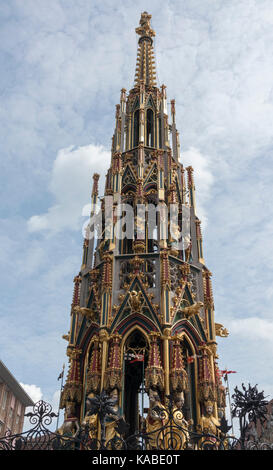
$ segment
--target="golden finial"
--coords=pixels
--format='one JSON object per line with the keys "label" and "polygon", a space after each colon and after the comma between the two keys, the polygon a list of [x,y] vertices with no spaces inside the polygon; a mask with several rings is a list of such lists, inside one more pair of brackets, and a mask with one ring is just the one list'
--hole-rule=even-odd
{"label": "golden finial", "polygon": [[151,27],[150,22],[152,16],[147,13],[148,12],[144,12],[141,14],[140,23],[139,21],[140,26],[135,29],[136,33],[140,35],[141,37],[146,36],[150,37],[150,38],[155,36],[155,32],[154,31]]}

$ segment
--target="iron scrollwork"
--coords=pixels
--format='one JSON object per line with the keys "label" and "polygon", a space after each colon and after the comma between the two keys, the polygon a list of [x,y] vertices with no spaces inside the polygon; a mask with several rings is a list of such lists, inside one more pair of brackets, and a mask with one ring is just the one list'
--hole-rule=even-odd
{"label": "iron scrollwork", "polygon": [[[57,431],[53,432],[48,427],[52,424],[52,420],[58,416],[52,409],[51,405],[41,400],[33,406],[33,411],[25,415],[34,426],[33,428],[20,434],[11,435],[9,431],[0,440],[0,450],[130,450],[149,450],[154,449],[167,451],[174,450],[261,450],[272,449],[272,444],[260,443],[252,441],[246,442],[240,438],[228,435],[230,428],[225,418],[221,420],[217,435],[199,431],[183,419],[182,411],[176,407],[172,395],[168,396],[167,406],[155,408],[151,411],[161,419],[161,425],[148,433],[143,420],[139,432],[128,436],[129,427],[122,417],[116,416],[115,428],[115,434],[113,438],[107,441],[105,429],[106,423],[109,416],[115,418],[115,402],[104,391],[100,394],[91,399],[91,405],[89,411],[89,415],[97,415],[100,423],[100,436],[92,438],[88,424],[83,423],[75,435],[61,434]],[[246,414],[246,408],[240,408],[242,400],[249,403],[248,412],[252,417],[261,418],[265,417],[265,401],[263,395],[258,395],[256,390],[244,390],[246,397],[252,397],[251,404],[235,388],[233,414],[237,416]]]}
{"label": "iron scrollwork", "polygon": [[267,409],[268,401],[267,401],[263,391],[261,392],[258,391],[257,384],[253,388],[249,383],[248,388],[242,383],[242,391],[236,386],[234,390],[235,393],[232,396],[233,400],[232,409],[232,416],[239,418],[240,434],[240,443],[242,448],[255,450],[261,445],[263,450],[270,448],[270,444],[256,442],[248,439],[248,432],[253,424],[255,428],[258,422],[262,425],[266,422],[268,410]]}

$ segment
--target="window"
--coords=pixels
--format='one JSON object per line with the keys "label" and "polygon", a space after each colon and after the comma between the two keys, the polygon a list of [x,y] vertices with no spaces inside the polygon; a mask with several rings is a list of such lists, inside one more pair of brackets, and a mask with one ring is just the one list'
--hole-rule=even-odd
{"label": "window", "polygon": [[153,147],[154,145],[154,114],[152,110],[153,109],[148,109],[147,111],[146,120],[147,118],[146,127],[146,132],[147,146]]}
{"label": "window", "polygon": [[163,144],[162,146],[162,122],[161,117],[160,115],[158,119],[159,133],[159,148],[162,148]]}
{"label": "window", "polygon": [[134,123],[133,130],[134,134],[133,143],[133,147],[137,147],[139,143],[139,110],[136,110],[134,114]]}

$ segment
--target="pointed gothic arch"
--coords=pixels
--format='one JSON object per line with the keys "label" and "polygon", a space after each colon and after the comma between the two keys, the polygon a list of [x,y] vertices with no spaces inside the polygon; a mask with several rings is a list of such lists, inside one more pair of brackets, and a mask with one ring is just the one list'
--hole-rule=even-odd
{"label": "pointed gothic arch", "polygon": [[129,425],[129,434],[132,435],[139,431],[140,427],[140,418],[144,416],[145,387],[144,383],[145,379],[145,371],[148,361],[148,352],[150,345],[149,337],[145,331],[138,325],[133,325],[124,336],[121,345],[121,349],[123,369],[123,381],[122,392],[120,403],[126,421]]}
{"label": "pointed gothic arch", "polygon": [[[200,416],[200,409],[197,392],[198,388],[198,359],[197,357],[198,353],[198,349],[197,345],[187,330],[188,329],[181,329],[180,325],[179,334],[177,330],[172,331],[173,336],[178,334],[181,340],[181,345],[183,345],[184,359],[186,367],[186,371],[188,376],[188,383],[189,387],[187,391],[184,392],[184,406],[183,413],[187,420],[192,419],[195,424],[199,422]],[[194,359],[187,363],[187,358],[192,357]]]}
{"label": "pointed gothic arch", "polygon": [[154,111],[152,108],[148,108],[146,112],[146,145],[149,147],[154,147],[155,145],[154,140],[155,142],[155,126]]}
{"label": "pointed gothic arch", "polygon": [[[101,358],[100,346],[99,342],[98,335],[99,334],[93,333],[91,339],[88,343],[85,351],[84,360],[83,384],[83,387],[85,398],[92,393],[99,393],[99,388],[101,383],[100,380],[100,376],[101,370],[100,372],[101,362],[100,364]],[[96,379],[96,384],[93,384],[93,388],[88,381],[88,374],[89,376],[91,362],[95,347],[97,348],[98,356],[95,360],[99,361],[97,363],[98,368],[97,373],[95,372],[96,377],[93,377],[93,383]],[[83,420],[85,414],[85,410],[86,400],[84,399],[81,404],[81,416]]]}
{"label": "pointed gothic arch", "polygon": [[139,109],[138,109],[134,112],[133,117],[133,148],[137,147],[139,143]]}

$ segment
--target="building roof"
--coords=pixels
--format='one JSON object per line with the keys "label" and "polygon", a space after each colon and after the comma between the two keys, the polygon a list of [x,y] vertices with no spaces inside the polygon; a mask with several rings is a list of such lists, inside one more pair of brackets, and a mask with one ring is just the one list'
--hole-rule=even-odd
{"label": "building roof", "polygon": [[32,400],[22,387],[7,368],[0,359],[0,383],[3,382],[10,388],[18,400],[26,407],[30,406],[34,406],[34,402]]}

